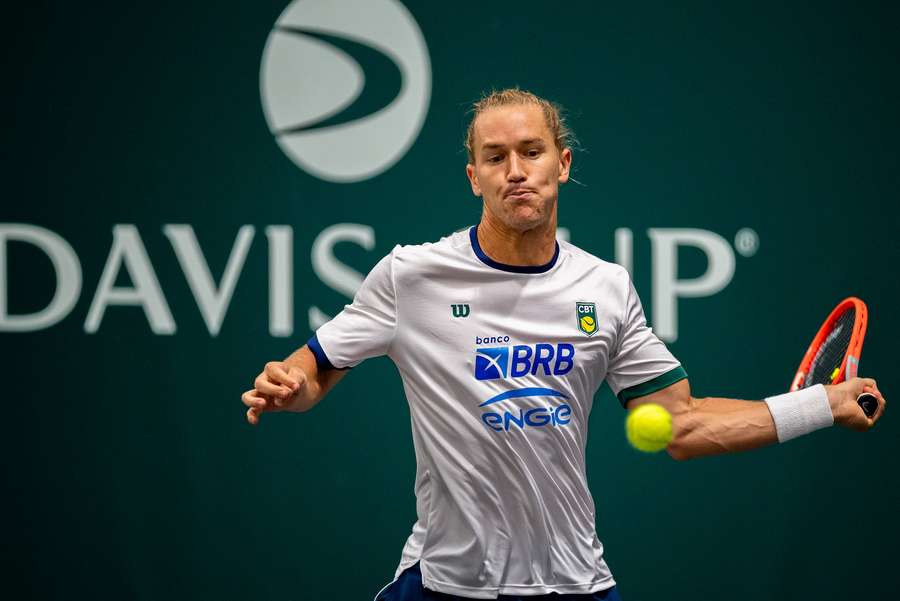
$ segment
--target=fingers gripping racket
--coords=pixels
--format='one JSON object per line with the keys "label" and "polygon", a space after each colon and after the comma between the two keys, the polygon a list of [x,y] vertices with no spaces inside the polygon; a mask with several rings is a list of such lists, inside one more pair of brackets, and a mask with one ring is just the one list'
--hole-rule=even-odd
{"label": "fingers gripping racket", "polygon": [[[855,297],[849,297],[838,304],[821,326],[805,354],[792,383],[790,390],[794,391],[818,384],[836,384],[857,376],[858,365],[867,326],[868,316],[867,307],[863,301]],[[877,397],[870,393],[863,393],[856,399],[868,417],[872,417],[878,406]]]}

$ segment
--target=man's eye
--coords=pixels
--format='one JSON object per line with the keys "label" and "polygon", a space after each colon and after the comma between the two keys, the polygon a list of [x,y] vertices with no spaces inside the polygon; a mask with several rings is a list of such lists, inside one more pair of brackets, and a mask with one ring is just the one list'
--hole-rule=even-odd
{"label": "man's eye", "polygon": [[527,153],[528,156],[534,158],[532,157],[536,157],[540,155],[540,151],[537,149],[529,149]]}
{"label": "man's eye", "polygon": [[499,155],[494,155],[490,157],[489,156],[488,161],[492,163],[497,163],[501,161],[502,157]]}

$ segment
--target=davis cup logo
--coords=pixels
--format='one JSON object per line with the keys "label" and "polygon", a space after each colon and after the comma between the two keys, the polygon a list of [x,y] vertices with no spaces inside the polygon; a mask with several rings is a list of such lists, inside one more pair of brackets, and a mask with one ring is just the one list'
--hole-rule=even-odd
{"label": "davis cup logo", "polygon": [[422,127],[430,101],[431,71],[428,51],[420,29],[407,9],[398,0],[295,0],[282,13],[269,36],[263,53],[260,77],[261,99],[266,120],[281,149],[298,166],[318,178],[333,182],[350,183],[372,178],[394,165],[411,147]]}

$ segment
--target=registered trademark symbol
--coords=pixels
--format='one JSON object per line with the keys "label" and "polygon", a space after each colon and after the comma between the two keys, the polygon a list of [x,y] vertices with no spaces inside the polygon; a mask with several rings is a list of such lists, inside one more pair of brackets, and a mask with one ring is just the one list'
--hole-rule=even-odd
{"label": "registered trademark symbol", "polygon": [[760,243],[758,234],[752,228],[742,228],[735,235],[734,245],[737,252],[744,257],[750,257],[756,254],[759,248]]}

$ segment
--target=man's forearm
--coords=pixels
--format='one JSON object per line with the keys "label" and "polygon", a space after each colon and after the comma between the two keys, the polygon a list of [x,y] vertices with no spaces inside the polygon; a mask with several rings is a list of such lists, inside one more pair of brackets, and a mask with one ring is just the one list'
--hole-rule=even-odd
{"label": "man's forearm", "polygon": [[710,455],[714,455],[753,449],[778,442],[776,429],[772,416],[766,403],[761,401],[750,401],[726,398],[710,397],[708,398],[691,398],[689,406],[673,414],[673,428],[675,436],[667,451],[674,458],[680,460]]}
{"label": "man's forearm", "polygon": [[289,410],[299,412],[307,411],[317,404],[342,377],[346,372],[345,370],[331,369],[323,371],[319,371],[315,356],[306,344],[285,359],[284,363],[289,366],[299,368],[307,377],[307,393],[295,399]]}
{"label": "man's forearm", "polygon": [[[749,450],[790,439],[833,424],[839,424],[857,431],[867,431],[880,418],[887,406],[873,379],[854,378],[837,385],[824,386],[824,390],[815,391],[813,387],[801,391],[769,398],[764,401],[750,401],[717,397],[693,398],[688,380],[684,379],[653,393],[629,400],[626,405],[629,410],[646,403],[658,403],[672,414],[674,438],[667,447],[669,454],[677,460]],[[877,395],[879,403],[876,413],[870,417],[860,408],[856,398],[865,391]]]}

